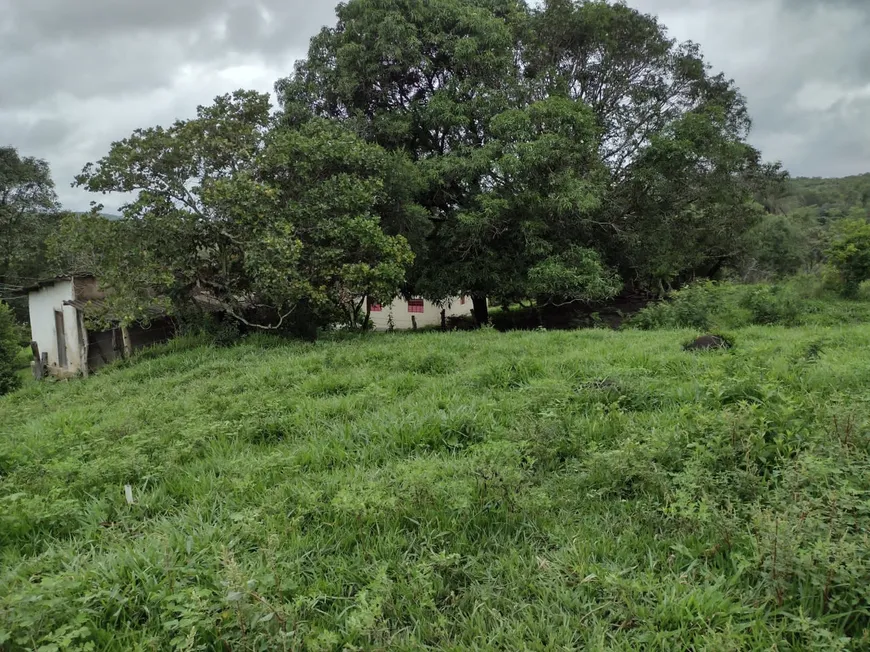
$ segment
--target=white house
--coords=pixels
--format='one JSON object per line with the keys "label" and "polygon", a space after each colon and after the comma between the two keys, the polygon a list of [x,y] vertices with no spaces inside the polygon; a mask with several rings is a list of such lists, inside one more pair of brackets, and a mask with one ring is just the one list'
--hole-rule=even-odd
{"label": "white house", "polygon": [[442,306],[420,298],[405,299],[396,297],[390,305],[382,305],[370,302],[370,318],[375,330],[387,330],[391,327],[397,330],[407,330],[415,327],[419,328],[442,325],[442,310],[446,319],[453,317],[470,316],[472,312],[472,302],[470,297],[451,298]]}
{"label": "white house", "polygon": [[42,281],[28,288],[31,338],[38,346],[40,353],[47,355],[48,371],[54,375],[65,376],[84,374],[144,346],[164,341],[172,335],[172,324],[162,315],[155,314],[155,318],[150,324],[126,328],[117,327],[106,330],[87,329],[87,314],[101,312],[104,295],[99,289],[93,275],[59,277]]}

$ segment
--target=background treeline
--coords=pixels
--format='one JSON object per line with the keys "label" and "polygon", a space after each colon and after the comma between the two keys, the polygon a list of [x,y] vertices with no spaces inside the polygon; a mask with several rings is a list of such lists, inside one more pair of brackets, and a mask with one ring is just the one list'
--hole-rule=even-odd
{"label": "background treeline", "polygon": [[[828,261],[831,246],[852,232],[870,218],[870,174],[838,179],[793,178],[762,199],[768,214],[746,234],[748,257],[740,270],[742,278],[753,280],[787,276],[803,271],[818,271],[819,266]],[[857,236],[856,247],[863,249],[868,245]],[[829,279],[836,285],[836,260],[830,260],[835,266],[834,277]]]}

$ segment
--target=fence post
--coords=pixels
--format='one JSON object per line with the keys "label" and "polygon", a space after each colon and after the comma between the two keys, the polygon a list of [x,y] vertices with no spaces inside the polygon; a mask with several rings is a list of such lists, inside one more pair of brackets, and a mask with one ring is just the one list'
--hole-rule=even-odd
{"label": "fence post", "polygon": [[38,343],[35,341],[31,341],[31,350],[33,354],[33,360],[31,364],[31,367],[34,378],[37,381],[43,380],[44,376],[45,368],[39,349]]}

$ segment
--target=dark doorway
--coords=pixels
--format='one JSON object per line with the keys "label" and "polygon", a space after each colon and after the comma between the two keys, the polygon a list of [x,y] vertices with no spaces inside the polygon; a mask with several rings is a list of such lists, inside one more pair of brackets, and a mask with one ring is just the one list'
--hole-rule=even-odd
{"label": "dark doorway", "polygon": [[55,315],[58,357],[58,366],[62,368],[68,368],[68,358],[65,333],[64,317],[62,311],[55,311]]}

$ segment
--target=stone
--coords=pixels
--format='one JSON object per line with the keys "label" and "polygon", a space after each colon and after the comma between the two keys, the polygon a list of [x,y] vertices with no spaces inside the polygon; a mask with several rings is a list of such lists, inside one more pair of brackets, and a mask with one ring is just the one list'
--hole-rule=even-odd
{"label": "stone", "polygon": [[716,335],[703,335],[683,348],[687,351],[704,351],[726,349],[731,348],[731,344],[728,341],[721,337]]}

